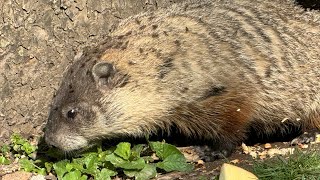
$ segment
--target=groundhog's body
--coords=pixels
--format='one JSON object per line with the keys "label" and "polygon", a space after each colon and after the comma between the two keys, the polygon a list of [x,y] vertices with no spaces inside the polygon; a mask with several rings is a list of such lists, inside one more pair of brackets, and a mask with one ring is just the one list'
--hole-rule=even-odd
{"label": "groundhog's body", "polygon": [[290,1],[258,0],[253,2],[249,0],[219,1],[214,2],[204,1],[191,4],[181,4],[154,12],[142,14],[123,21],[104,44],[94,50],[85,52],[68,70],[54,100],[47,126],[46,137],[47,142],[66,151],[82,148],[91,144],[94,140],[104,138],[110,139],[119,136],[143,136],[149,133],[153,133],[160,129],[169,131],[170,127],[174,126],[187,136],[211,140],[216,144],[221,144],[220,149],[231,147],[246,139],[249,128],[267,136],[277,132],[280,128],[284,133],[288,126],[296,126],[301,128],[320,127],[320,12],[305,12]]}

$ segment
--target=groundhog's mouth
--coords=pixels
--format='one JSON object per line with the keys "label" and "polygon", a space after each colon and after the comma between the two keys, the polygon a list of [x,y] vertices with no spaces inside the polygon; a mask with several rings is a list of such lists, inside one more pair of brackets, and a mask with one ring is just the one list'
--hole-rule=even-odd
{"label": "groundhog's mouth", "polygon": [[83,136],[75,135],[66,135],[58,134],[53,136],[48,134],[46,135],[45,136],[45,140],[48,145],[52,147],[54,147],[61,150],[62,151],[67,153],[70,152],[77,150],[83,149],[87,149],[87,148],[92,146],[90,142],[85,138]]}

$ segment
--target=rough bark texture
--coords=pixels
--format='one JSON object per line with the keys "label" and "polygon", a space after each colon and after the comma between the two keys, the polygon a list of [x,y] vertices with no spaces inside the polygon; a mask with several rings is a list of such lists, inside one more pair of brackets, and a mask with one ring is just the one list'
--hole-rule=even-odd
{"label": "rough bark texture", "polygon": [[0,4],[0,144],[7,141],[12,132],[18,132],[26,137],[34,135],[41,135],[45,122],[52,96],[58,86],[64,71],[69,64],[73,62],[73,59],[77,52],[87,46],[93,46],[102,40],[120,20],[143,11],[150,10],[154,10],[160,7],[164,7],[184,0],[2,0]]}

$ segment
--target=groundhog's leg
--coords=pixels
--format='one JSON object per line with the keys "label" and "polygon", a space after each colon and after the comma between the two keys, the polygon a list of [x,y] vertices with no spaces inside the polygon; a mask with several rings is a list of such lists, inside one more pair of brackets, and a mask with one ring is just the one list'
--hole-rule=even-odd
{"label": "groundhog's leg", "polygon": [[234,92],[226,90],[226,91],[220,94],[212,96],[202,100],[197,103],[179,107],[176,112],[178,112],[178,120],[176,125],[189,136],[199,136],[199,138],[208,140],[211,143],[207,143],[212,149],[204,154],[211,156],[213,159],[225,157],[229,156],[233,151],[235,147],[245,140],[248,127],[253,116],[254,110],[252,104],[253,100],[253,96],[249,96],[243,91],[238,91]]}

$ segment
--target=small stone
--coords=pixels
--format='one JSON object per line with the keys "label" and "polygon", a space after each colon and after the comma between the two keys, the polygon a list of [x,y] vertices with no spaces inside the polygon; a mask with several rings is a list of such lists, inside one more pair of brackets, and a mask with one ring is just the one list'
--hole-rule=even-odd
{"label": "small stone", "polygon": [[197,161],[197,164],[202,165],[204,165],[204,161],[200,159],[200,160]]}
{"label": "small stone", "polygon": [[257,152],[252,151],[248,153],[250,154],[249,155],[254,159],[256,159],[258,155]]}
{"label": "small stone", "polygon": [[320,143],[320,134],[317,134],[315,139],[315,143]]}
{"label": "small stone", "polygon": [[242,147],[244,153],[247,154],[249,153],[249,147],[245,145],[247,144],[242,143],[241,147]]}
{"label": "small stone", "polygon": [[236,164],[240,162],[240,160],[239,159],[236,159],[229,161],[234,164]]}
{"label": "small stone", "polygon": [[152,159],[156,161],[156,160],[160,160],[159,159],[154,152],[151,156]]}
{"label": "small stone", "polygon": [[270,149],[267,151],[267,155],[270,157],[272,157],[276,155],[280,155],[284,153],[281,151],[282,150],[271,148],[273,149]]}
{"label": "small stone", "polygon": [[299,147],[302,149],[307,149],[308,148],[308,144],[299,144]]}
{"label": "small stone", "polygon": [[263,155],[258,157],[262,160],[267,158],[267,156],[265,155]]}
{"label": "small stone", "polygon": [[266,150],[258,153],[260,159],[264,159],[267,158],[267,151]]}
{"label": "small stone", "polygon": [[265,149],[269,149],[273,146],[269,143],[266,143],[264,146]]}
{"label": "small stone", "polygon": [[29,179],[32,180],[46,180],[45,176],[41,175],[36,175],[34,176],[33,176]]}

